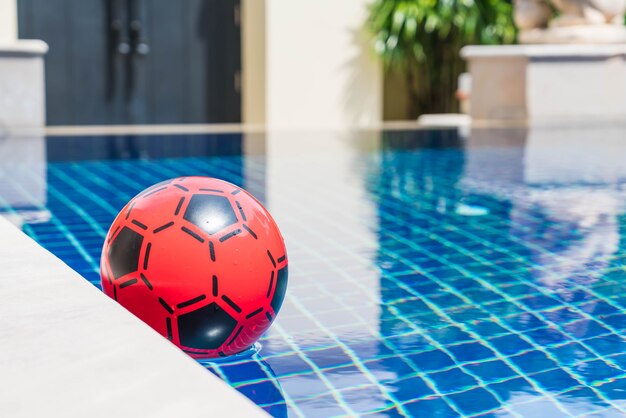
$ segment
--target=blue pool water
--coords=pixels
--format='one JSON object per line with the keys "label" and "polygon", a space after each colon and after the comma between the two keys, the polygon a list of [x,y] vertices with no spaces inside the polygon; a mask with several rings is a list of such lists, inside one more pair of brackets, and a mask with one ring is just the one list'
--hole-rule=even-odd
{"label": "blue pool water", "polygon": [[427,131],[363,132],[358,134],[246,134],[33,139],[17,145],[35,160],[1,175],[0,191],[2,212],[40,243],[97,286],[100,251],[105,234],[117,211],[139,191],[163,179],[190,174],[218,177],[247,188],[268,206],[283,231],[290,257],[289,291],[278,320],[260,342],[259,351],[204,365],[274,416],[559,417],[614,417],[626,415],[626,269],[626,170],[619,159],[626,147],[614,142],[588,144],[589,131],[564,143],[557,132],[539,133],[522,130],[474,131],[468,136],[453,130]]}

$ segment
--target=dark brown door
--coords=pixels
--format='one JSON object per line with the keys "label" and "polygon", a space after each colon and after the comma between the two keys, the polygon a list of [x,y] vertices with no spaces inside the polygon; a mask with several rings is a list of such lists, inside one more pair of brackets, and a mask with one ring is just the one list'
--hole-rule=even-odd
{"label": "dark brown door", "polygon": [[61,1],[39,0],[18,0],[19,38],[33,38],[45,40],[51,46],[46,62],[47,121],[52,125],[114,124],[215,123],[241,122],[241,101],[239,83],[241,56],[239,16],[239,0],[69,0]]}

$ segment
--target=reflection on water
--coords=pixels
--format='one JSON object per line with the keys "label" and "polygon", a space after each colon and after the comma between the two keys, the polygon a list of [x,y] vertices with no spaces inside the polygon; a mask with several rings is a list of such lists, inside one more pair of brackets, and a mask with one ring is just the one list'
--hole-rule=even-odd
{"label": "reflection on water", "polygon": [[[380,252],[376,260],[382,271],[381,293],[385,305],[379,322],[384,337],[380,355],[391,350],[402,365],[394,364],[389,371],[407,370],[423,378],[429,388],[422,393],[424,404],[432,393],[452,402],[440,403],[435,410],[442,414],[470,413],[471,407],[447,392],[483,392],[478,404],[491,405],[497,416],[565,416],[604,409],[603,416],[621,416],[619,397],[608,402],[604,392],[595,388],[624,373],[621,363],[605,357],[606,352],[620,354],[621,333],[610,324],[602,324],[603,315],[622,315],[620,305],[605,300],[588,288],[622,263],[618,255],[620,240],[620,217],[624,211],[626,168],[620,158],[626,150],[624,129],[596,130],[475,130],[468,138],[453,138],[424,147],[424,138],[414,133],[384,136],[379,166],[371,171],[367,183],[378,206]],[[389,385],[399,392],[407,385],[401,371]],[[490,339],[493,329],[516,337]],[[442,375],[465,382],[456,384],[440,380]],[[590,138],[603,138],[590,144]]]}
{"label": "reflection on water", "polygon": [[[623,213],[626,199],[626,167],[621,158],[626,150],[623,129],[534,129],[528,132],[524,146],[513,150],[506,150],[507,159],[485,156],[484,149],[498,149],[504,136],[519,136],[518,132],[477,132],[469,138],[467,153],[470,163],[463,179],[467,189],[505,198],[512,203],[510,234],[534,244],[533,260],[539,267],[535,276],[548,286],[557,286],[566,280],[576,278],[582,282],[600,277],[608,264],[611,255],[617,251],[620,237],[618,216]],[[484,174],[497,174],[497,182]]]}
{"label": "reflection on water", "polygon": [[[97,282],[97,263],[103,235],[118,209],[138,191],[165,178],[193,174],[217,176],[246,187],[267,204],[285,236],[290,258],[290,288],[279,318],[263,339],[259,355],[210,366],[211,370],[275,416],[350,416],[370,413],[380,416],[575,416],[591,413],[607,417],[626,414],[626,312],[625,230],[626,190],[626,130],[619,128],[479,130],[466,134],[454,130],[341,133],[275,133],[220,136],[122,137],[15,141],[1,143],[2,169],[1,193],[3,213],[17,218],[25,230],[87,277]],[[16,164],[12,156],[18,156],[29,164]]]}
{"label": "reflection on water", "polygon": [[50,221],[50,213],[45,208],[47,200],[46,191],[46,162],[45,141],[42,133],[35,132],[14,136],[0,136],[0,214],[19,227],[26,223],[41,223]]}

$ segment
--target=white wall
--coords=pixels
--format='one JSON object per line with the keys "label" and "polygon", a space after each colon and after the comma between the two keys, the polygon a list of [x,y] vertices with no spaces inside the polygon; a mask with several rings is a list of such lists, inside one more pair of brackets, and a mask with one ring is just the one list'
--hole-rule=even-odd
{"label": "white wall", "polygon": [[[373,52],[364,29],[369,0],[264,0],[262,8],[257,0],[243,0],[244,122],[259,123],[258,116],[264,114],[264,120],[268,128],[290,129],[311,128],[329,129],[359,126],[364,127],[377,125],[382,118],[382,66]],[[265,83],[263,92],[256,86],[251,87],[253,73],[257,76],[254,83]],[[260,26],[265,28],[264,39],[258,35]],[[264,61],[259,59],[259,50],[264,47]]]}
{"label": "white wall", "polygon": [[17,0],[0,0],[0,43],[10,42],[17,39]]}

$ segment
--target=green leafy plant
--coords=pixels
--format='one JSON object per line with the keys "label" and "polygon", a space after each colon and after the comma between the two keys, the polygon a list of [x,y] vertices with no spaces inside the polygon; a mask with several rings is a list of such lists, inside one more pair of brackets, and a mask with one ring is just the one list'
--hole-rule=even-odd
{"label": "green leafy plant", "polygon": [[465,70],[465,64],[459,55],[460,48],[469,44],[494,44],[511,43],[515,41],[516,33],[512,15],[513,11],[510,1],[504,0],[375,0],[371,6],[367,27],[373,33],[375,50],[382,57],[388,68],[395,67],[403,74],[409,91],[409,113],[411,118],[423,113],[440,113],[456,111],[458,104],[454,96],[459,74]]}

